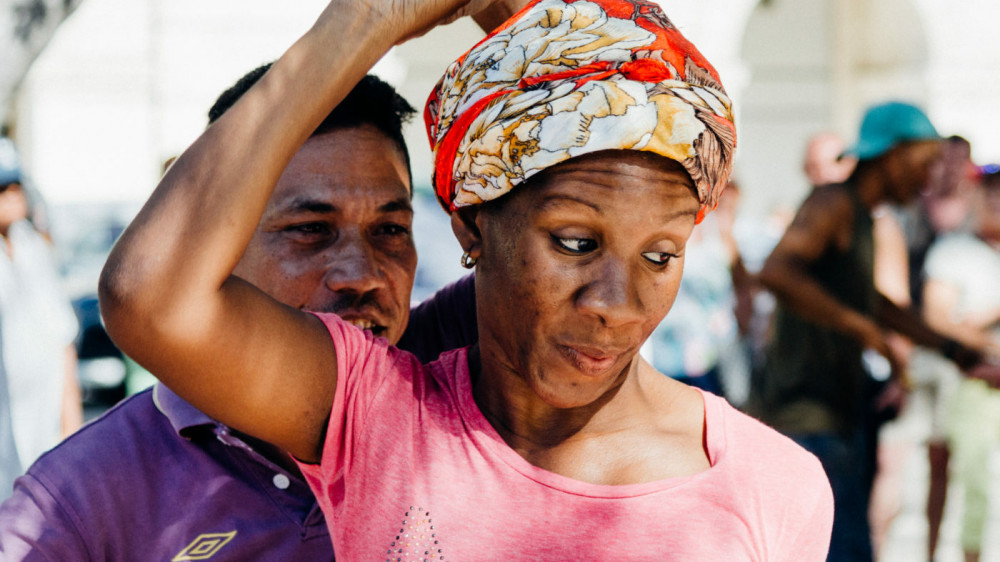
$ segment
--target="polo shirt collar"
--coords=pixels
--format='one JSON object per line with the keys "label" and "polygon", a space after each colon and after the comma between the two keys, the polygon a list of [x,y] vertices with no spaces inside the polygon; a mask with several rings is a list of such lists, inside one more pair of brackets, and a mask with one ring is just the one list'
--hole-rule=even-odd
{"label": "polo shirt collar", "polygon": [[161,383],[156,383],[152,391],[154,404],[161,413],[165,415],[178,435],[185,437],[190,437],[190,430],[197,427],[216,426],[218,422],[199,410]]}

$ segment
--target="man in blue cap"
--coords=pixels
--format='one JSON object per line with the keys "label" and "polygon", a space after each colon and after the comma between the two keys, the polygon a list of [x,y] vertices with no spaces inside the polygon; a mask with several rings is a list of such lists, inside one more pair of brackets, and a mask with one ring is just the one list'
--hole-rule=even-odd
{"label": "man in blue cap", "polygon": [[[902,394],[902,372],[885,339],[887,329],[896,331],[925,346],[938,349],[965,369],[978,364],[982,355],[930,330],[918,317],[897,307],[875,289],[872,209],[881,203],[904,204],[914,199],[927,183],[930,171],[940,157],[940,136],[925,114],[914,105],[892,102],[871,107],[864,116],[857,144],[844,153],[858,158],[857,166],[845,183],[816,187],[802,205],[792,223],[760,271],[761,282],[778,298],[766,366],[755,378],[750,409],[763,420],[794,439],[819,457],[830,479],[835,498],[835,520],[829,560],[871,561],[872,557],[867,511],[875,465],[876,409],[898,401]],[[880,396],[861,359],[866,348],[888,359],[892,372],[890,385]]]}

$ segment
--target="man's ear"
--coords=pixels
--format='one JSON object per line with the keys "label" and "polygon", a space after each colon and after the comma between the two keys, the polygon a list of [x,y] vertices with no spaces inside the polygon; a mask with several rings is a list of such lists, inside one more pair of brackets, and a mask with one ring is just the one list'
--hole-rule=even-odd
{"label": "man's ear", "polygon": [[480,211],[480,206],[475,205],[473,206],[462,207],[451,213],[451,223],[452,229],[462,249],[475,259],[480,257],[482,249],[482,236],[477,219]]}

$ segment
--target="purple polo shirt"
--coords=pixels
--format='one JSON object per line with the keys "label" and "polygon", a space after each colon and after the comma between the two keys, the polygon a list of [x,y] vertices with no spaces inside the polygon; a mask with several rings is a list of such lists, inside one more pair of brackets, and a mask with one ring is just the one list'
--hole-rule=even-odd
{"label": "purple polo shirt", "polygon": [[[0,508],[0,560],[119,561],[150,560],[204,560],[217,561],[274,560],[316,561],[333,560],[332,546],[324,518],[307,484],[265,458],[227,428],[201,412],[160,384],[124,401],[39,458],[15,484],[13,495]],[[411,311],[410,322],[400,346],[430,361],[446,350],[476,342],[474,277],[470,275],[448,286]]]}
{"label": "purple polo shirt", "polygon": [[0,560],[63,560],[67,561],[184,560],[238,561],[255,560],[334,560],[326,522],[307,484],[254,451],[250,446],[162,385],[129,398],[42,456],[15,485],[14,495],[0,507]]}

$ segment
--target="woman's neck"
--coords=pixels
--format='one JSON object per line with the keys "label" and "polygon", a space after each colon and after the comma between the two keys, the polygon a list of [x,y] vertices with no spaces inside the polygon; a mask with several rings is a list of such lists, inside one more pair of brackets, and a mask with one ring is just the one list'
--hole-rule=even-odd
{"label": "woman's neck", "polygon": [[474,400],[486,419],[513,448],[548,448],[557,446],[568,441],[627,429],[644,409],[635,406],[641,393],[637,379],[639,358],[635,357],[622,375],[622,381],[589,404],[573,408],[557,408],[547,403],[536,394],[521,375],[506,367],[504,362],[492,357],[485,359],[488,366],[484,369],[479,345],[470,350],[468,359]]}

